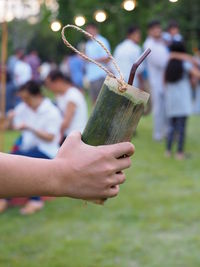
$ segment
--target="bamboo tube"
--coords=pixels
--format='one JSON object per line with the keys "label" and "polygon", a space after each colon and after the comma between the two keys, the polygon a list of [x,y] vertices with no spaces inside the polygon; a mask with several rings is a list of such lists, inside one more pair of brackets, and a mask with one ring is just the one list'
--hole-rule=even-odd
{"label": "bamboo tube", "polygon": [[143,113],[145,106],[149,98],[149,94],[141,90],[127,84],[127,89],[123,94],[119,90],[120,85],[116,79],[111,77],[107,76],[99,95],[94,109],[89,119],[85,129],[82,135],[82,140],[87,144],[96,146],[100,145],[109,144],[113,144],[125,141],[130,141],[137,126],[140,118]]}
{"label": "bamboo tube", "polygon": [[[131,141],[133,134],[144,111],[145,106],[147,103],[150,95],[144,91],[131,86],[133,82],[136,71],[138,67],[151,51],[150,49],[147,49],[141,56],[133,65],[131,69],[128,84],[126,84],[126,90],[122,92],[120,89],[121,85],[117,79],[107,76],[102,87],[95,106],[84,131],[82,135],[82,140],[87,144],[95,146],[109,144],[113,144],[126,141]],[[100,200],[91,201],[97,204],[103,204],[107,199],[98,199]]]}
{"label": "bamboo tube", "polygon": [[[119,90],[120,85],[116,79],[111,77],[107,76],[104,83],[102,87],[95,106],[93,111],[89,119],[85,129],[82,135],[82,140],[87,144],[95,146],[109,144],[113,144],[126,141],[131,141],[133,134],[144,111],[144,108],[147,103],[149,98],[149,94],[141,90],[127,84],[127,89],[123,94]],[[101,199],[99,200],[91,201],[97,204],[103,205],[106,199]]]}

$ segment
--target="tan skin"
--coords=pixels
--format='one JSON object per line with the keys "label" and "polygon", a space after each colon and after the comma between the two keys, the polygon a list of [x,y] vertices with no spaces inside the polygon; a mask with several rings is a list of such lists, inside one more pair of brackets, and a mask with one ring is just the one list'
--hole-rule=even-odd
{"label": "tan skin", "polygon": [[[15,197],[29,197],[34,195],[41,196],[64,196],[88,200],[105,199],[116,196],[119,192],[119,185],[125,181],[124,169],[129,168],[131,164],[130,157],[134,152],[134,147],[131,143],[127,142],[111,145],[93,147],[82,143],[80,132],[74,132],[66,139],[55,158],[51,160],[45,159],[40,159],[0,153],[0,198]],[[43,96],[32,97],[28,94],[24,92],[20,94],[26,104],[37,110],[43,99]],[[46,140],[50,140],[54,137],[47,133],[34,130],[35,134]],[[23,129],[33,130],[26,126],[22,126]],[[121,156],[126,155],[128,156],[125,158]]]}
{"label": "tan skin", "polygon": [[[0,198],[37,195],[40,196],[44,195],[49,196],[65,196],[89,200],[103,199],[116,196],[119,192],[119,185],[125,181],[124,169],[129,168],[131,164],[130,157],[134,152],[134,146],[128,142],[111,145],[101,146],[95,147],[87,145],[82,142],[80,133],[74,132],[67,138],[57,154],[56,158],[52,160],[31,158],[0,153]],[[125,158],[121,156],[129,155]]]}
{"label": "tan skin", "polygon": [[[69,90],[70,87],[72,87],[72,84],[64,80],[60,79],[54,80],[56,81],[51,81],[50,78],[47,78],[45,82],[46,85],[48,89],[50,89],[54,94],[58,95],[62,95]],[[63,136],[65,131],[69,126],[73,118],[74,114],[76,110],[76,106],[74,102],[69,102],[66,109],[64,114],[64,118],[62,123],[60,133],[61,131],[61,136]]]}

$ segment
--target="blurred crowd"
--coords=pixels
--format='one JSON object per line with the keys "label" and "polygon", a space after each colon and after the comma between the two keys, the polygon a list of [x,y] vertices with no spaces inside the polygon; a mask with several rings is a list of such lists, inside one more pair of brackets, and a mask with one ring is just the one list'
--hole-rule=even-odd
{"label": "blurred crowd", "polygon": [[[87,61],[77,54],[72,53],[64,58],[60,65],[53,62],[42,62],[36,50],[26,54],[22,49],[18,49],[7,60],[6,109],[7,119],[5,127],[17,130],[21,132],[20,136],[13,145],[11,153],[39,158],[51,158],[55,157],[59,147],[71,131],[76,130],[82,132],[88,119],[88,113],[85,92],[87,91],[94,105],[107,73],[95,64]],[[197,55],[191,55],[186,52],[184,37],[181,33],[178,24],[172,20],[165,31],[162,30],[160,21],[154,20],[148,23],[146,39],[141,47],[141,29],[137,26],[132,26],[127,29],[127,34],[124,38],[116,47],[113,52],[113,56],[119,67],[127,83],[132,65],[140,56],[145,49],[150,48],[151,52],[147,59],[137,70],[133,85],[143,90],[150,92],[151,100],[147,108],[146,113],[152,110],[153,122],[153,139],[158,142],[166,139],[166,148],[165,155],[171,158],[174,144],[176,147],[176,158],[180,160],[185,158],[184,146],[185,142],[187,121],[190,115],[200,113],[200,59]],[[101,64],[118,77],[117,72],[113,66],[112,61],[104,49],[93,39],[89,39],[84,43],[80,43],[77,48],[88,57]],[[31,214],[41,209],[44,204],[41,198],[33,196],[20,211],[23,214]],[[101,35],[96,24],[88,24],[86,29],[111,52],[109,41]],[[8,207],[9,200],[0,200],[0,213]],[[44,95],[43,88],[50,90],[54,95],[53,100]]]}

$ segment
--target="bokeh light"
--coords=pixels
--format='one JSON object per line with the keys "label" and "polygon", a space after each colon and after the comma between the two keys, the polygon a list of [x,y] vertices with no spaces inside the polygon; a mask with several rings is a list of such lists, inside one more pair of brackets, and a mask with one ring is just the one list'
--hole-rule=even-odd
{"label": "bokeh light", "polygon": [[95,12],[94,16],[96,21],[99,22],[104,22],[105,21],[107,17],[106,12],[102,10],[99,10]]}
{"label": "bokeh light", "polygon": [[51,24],[51,30],[55,32],[59,31],[61,28],[61,23],[58,21],[53,21]]}
{"label": "bokeh light", "polygon": [[130,11],[134,10],[135,6],[136,6],[135,1],[131,0],[125,0],[123,3],[123,8],[128,11]]}
{"label": "bokeh light", "polygon": [[78,26],[83,26],[86,22],[86,20],[84,16],[76,16],[74,20],[75,24]]}

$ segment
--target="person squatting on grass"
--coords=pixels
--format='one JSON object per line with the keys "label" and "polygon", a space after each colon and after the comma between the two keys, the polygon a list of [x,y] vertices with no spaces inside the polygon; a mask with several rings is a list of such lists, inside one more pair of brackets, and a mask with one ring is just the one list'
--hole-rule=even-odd
{"label": "person squatting on grass", "polygon": [[[21,131],[21,136],[17,142],[18,144],[12,152],[13,154],[37,158],[41,158],[50,159],[55,157],[57,152],[59,148],[60,132],[60,128],[62,120],[60,112],[56,106],[47,98],[42,95],[41,88],[37,82],[33,81],[29,81],[19,88],[18,94],[21,98],[22,102],[17,105],[13,112],[12,128]],[[20,211],[23,214],[31,214],[39,210],[43,207],[43,202],[40,197],[36,196],[32,196],[26,204]],[[0,211],[7,208],[9,200],[0,200]]]}

